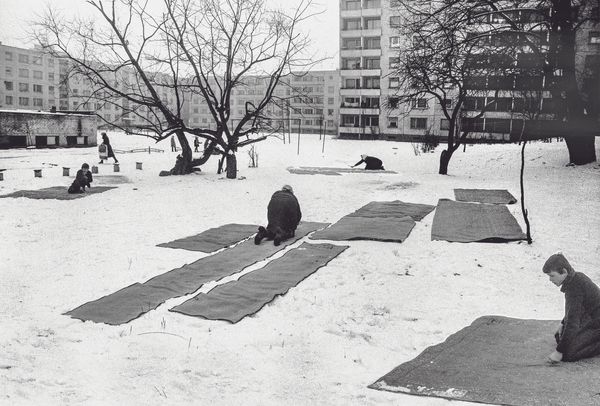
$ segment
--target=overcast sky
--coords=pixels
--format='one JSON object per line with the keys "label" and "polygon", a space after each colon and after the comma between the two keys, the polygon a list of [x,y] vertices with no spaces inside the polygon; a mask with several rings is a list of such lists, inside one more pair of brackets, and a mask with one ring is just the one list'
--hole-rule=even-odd
{"label": "overcast sky", "polygon": [[[37,13],[41,12],[49,2],[56,8],[69,12],[73,11],[83,13],[90,9],[84,0],[0,0],[0,41],[5,45],[27,48],[31,48],[32,44],[28,42],[26,35],[29,21],[34,20]],[[338,29],[339,23],[338,0],[315,0],[317,8],[325,12],[317,16],[304,28],[311,36],[315,52],[321,55],[325,54],[334,58],[324,63],[323,68],[332,69],[337,67],[338,63],[339,38]],[[275,5],[280,4],[293,5],[300,0],[264,0],[269,4]],[[160,0],[152,0],[153,3]]]}

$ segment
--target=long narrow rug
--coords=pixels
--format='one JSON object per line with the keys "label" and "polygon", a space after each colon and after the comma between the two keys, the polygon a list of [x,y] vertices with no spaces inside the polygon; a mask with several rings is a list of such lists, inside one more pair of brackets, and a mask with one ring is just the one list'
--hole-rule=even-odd
{"label": "long narrow rug", "polygon": [[524,406],[541,406],[600,405],[600,357],[570,363],[566,362],[555,365],[548,364],[544,358],[555,349],[554,333],[560,321],[526,320],[497,316],[485,316],[476,320],[469,326],[448,337],[445,342],[428,348],[413,360],[402,364],[368,387],[372,389],[490,404]]}
{"label": "long narrow rug", "polygon": [[171,311],[212,320],[222,320],[236,323],[248,316],[256,313],[279,295],[284,295],[290,289],[325,265],[349,247],[327,244],[312,244],[304,243],[300,247],[290,250],[283,256],[270,262],[262,268],[244,275],[237,280],[216,287],[207,293],[202,293],[178,306],[174,307]]}
{"label": "long narrow rug", "polygon": [[454,189],[455,198],[457,201],[485,203],[492,204],[513,204],[517,202],[517,200],[508,190],[492,189]]}
{"label": "long narrow rug", "polygon": [[24,190],[16,191],[10,194],[0,195],[0,198],[18,198],[22,197],[32,199],[44,199],[67,200],[71,200],[83,198],[92,195],[102,193],[117,187],[108,186],[94,186],[88,189],[83,193],[68,194],[68,186],[55,186],[36,190]]}
{"label": "long narrow rug", "polygon": [[156,245],[162,247],[188,250],[191,251],[198,251],[208,253],[213,252],[241,241],[251,236],[257,232],[258,225],[232,223],[223,225],[219,227],[209,229],[199,234],[194,235],[164,243]]}
{"label": "long narrow rug", "polygon": [[397,200],[398,201],[374,201],[367,204],[349,215],[353,217],[395,217],[399,218],[408,216],[417,222],[421,220],[435,209],[435,206],[426,204],[408,203]]}
{"label": "long narrow rug", "polygon": [[345,216],[328,228],[316,232],[308,238],[316,240],[347,241],[356,240],[370,240],[386,242],[401,242],[406,240],[416,223],[411,217],[407,216],[399,218],[391,217],[363,217]]}
{"label": "long narrow rug", "polygon": [[527,239],[517,221],[504,205],[458,202],[440,198],[433,221],[431,235],[431,240],[444,240],[452,242],[503,242]]}
{"label": "long narrow rug", "polygon": [[248,240],[225,250],[157,276],[142,284],[136,283],[99,299],[84,304],[64,314],[85,321],[91,321],[113,325],[119,325],[133,320],[151,310],[155,309],[167,300],[193,293],[207,282],[216,281],[239,272],[251,265],[267,258],[289,245],[294,243],[309,233],[324,227],[328,223],[301,222],[294,238],[282,242],[280,246],[275,246],[271,243],[264,243],[256,246],[252,240]]}

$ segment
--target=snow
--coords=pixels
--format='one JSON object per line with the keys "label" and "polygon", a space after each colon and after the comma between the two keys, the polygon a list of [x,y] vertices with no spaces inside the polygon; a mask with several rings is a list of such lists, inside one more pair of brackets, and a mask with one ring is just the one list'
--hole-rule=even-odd
{"label": "snow", "polygon": [[[292,185],[301,205],[304,220],[333,222],[373,200],[436,204],[439,198],[453,198],[453,188],[506,188],[519,198],[520,145],[477,145],[455,152],[447,177],[436,174],[441,146],[433,153],[416,155],[411,144],[380,141],[347,141],[327,137],[324,154],[318,135],[302,135],[299,155],[296,134],[289,144],[274,138],[258,144],[259,168],[248,168],[247,148],[238,153],[239,179],[231,181],[216,173],[216,158],[212,158],[199,174],[180,177],[158,177],[158,171],[171,168],[175,157],[166,141],[158,145],[165,153],[118,154],[122,173],[112,173],[112,164],[98,165],[97,148],[0,151],[0,169],[5,169],[0,193],[68,184],[83,161],[101,168],[94,184],[116,184],[117,189],[73,201],[0,199],[0,287],[0,404],[15,405],[111,404],[144,405],[182,404],[249,405],[378,405],[383,404],[446,405],[450,401],[367,389],[367,385],[483,315],[494,314],[520,318],[561,319],[564,298],[540,270],[547,257],[560,249],[577,269],[600,283],[600,166],[565,167],[569,157],[564,143],[530,143],[526,150],[526,197],[535,243],[451,243],[429,239],[433,213],[417,224],[403,244],[366,241],[349,242],[350,249],[256,314],[234,325],[167,312],[190,297],[175,298],[126,325],[112,326],[75,320],[62,314],[82,304],[200,258],[206,254],[155,247],[162,243],[227,223],[265,223],[268,197],[284,184]],[[378,156],[394,174],[294,175],[285,171],[288,166],[347,166],[358,162],[362,153]],[[114,149],[123,150],[157,145],[145,138],[109,133]],[[524,229],[519,204],[507,206]],[[71,167],[71,178],[62,177],[62,166]],[[43,168],[43,178],[33,178],[33,169]],[[143,162],[143,170],[135,170],[136,161]]]}

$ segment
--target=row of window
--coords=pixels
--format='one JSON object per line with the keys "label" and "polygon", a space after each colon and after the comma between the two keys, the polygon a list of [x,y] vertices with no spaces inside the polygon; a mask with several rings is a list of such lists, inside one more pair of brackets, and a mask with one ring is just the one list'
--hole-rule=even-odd
{"label": "row of window", "polygon": [[342,10],[357,10],[364,9],[381,8],[381,0],[346,0],[342,5]]}
{"label": "row of window", "polygon": [[[11,91],[15,90],[14,82],[10,81],[4,81],[4,91]],[[29,92],[30,88],[29,83],[24,83],[20,82],[18,88],[19,92]],[[31,88],[34,93],[43,93],[43,85],[39,84],[33,84]],[[53,94],[55,90],[55,86],[48,86],[48,93]]]}
{"label": "row of window", "polygon": [[[18,76],[21,78],[30,78],[30,70],[26,68],[18,68]],[[32,75],[33,79],[43,79],[43,72],[38,70],[33,70]],[[10,66],[5,66],[5,77],[13,77],[13,68]],[[54,81],[56,75],[52,72],[47,73],[47,81]]]}
{"label": "row of window", "polygon": [[[43,61],[42,56],[31,56],[26,54],[22,54],[18,53],[18,63],[24,63],[29,64],[30,62],[35,65],[42,65]],[[4,61],[14,61],[14,53],[11,51],[5,51],[4,56]],[[54,66],[54,58],[47,58],[47,66]]]}
{"label": "row of window", "polygon": [[[25,107],[30,106],[30,99],[32,107],[43,107],[43,98],[33,98],[31,99],[27,97],[18,97],[18,105]],[[11,95],[6,95],[4,101],[7,106],[11,106],[15,105],[15,98]],[[49,105],[54,105],[54,101],[55,100],[51,99],[48,101]]]}

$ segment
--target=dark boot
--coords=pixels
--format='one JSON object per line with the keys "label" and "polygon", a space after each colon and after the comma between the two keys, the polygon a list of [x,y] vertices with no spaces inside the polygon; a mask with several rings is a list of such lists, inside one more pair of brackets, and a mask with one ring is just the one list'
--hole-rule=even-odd
{"label": "dark boot", "polygon": [[258,229],[258,231],[254,238],[254,243],[257,245],[259,245],[263,238],[264,239],[265,238],[267,234],[266,230],[263,226],[259,226]]}

